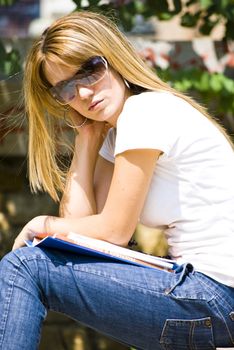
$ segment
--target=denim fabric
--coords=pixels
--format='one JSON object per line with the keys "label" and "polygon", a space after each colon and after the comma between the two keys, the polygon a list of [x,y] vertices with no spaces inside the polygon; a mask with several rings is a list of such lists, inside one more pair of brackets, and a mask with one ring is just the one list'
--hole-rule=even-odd
{"label": "denim fabric", "polygon": [[139,349],[155,350],[159,349],[172,350],[181,350],[186,349],[203,350],[214,349],[218,346],[228,347],[234,347],[234,289],[220,284],[200,273],[194,271],[190,264],[184,265],[174,273],[104,260],[53,250],[27,247],[19,249],[6,255],[0,263],[0,350],[33,350],[38,348],[41,326],[48,309],[62,313],[125,344],[131,345]]}

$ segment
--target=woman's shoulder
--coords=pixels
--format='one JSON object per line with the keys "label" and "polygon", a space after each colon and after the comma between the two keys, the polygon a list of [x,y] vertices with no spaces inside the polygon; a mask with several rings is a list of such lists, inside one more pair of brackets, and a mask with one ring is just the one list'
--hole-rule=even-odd
{"label": "woman's shoulder", "polygon": [[143,107],[148,109],[154,105],[158,108],[170,109],[175,108],[175,106],[183,105],[185,102],[183,99],[178,96],[174,95],[172,92],[164,90],[156,90],[154,91],[146,91],[139,94],[133,95],[128,98],[126,102],[126,108]]}
{"label": "woman's shoulder", "polygon": [[128,101],[135,101],[147,99],[167,98],[170,98],[174,96],[173,93],[170,92],[165,90],[147,90],[138,94],[135,94],[129,97]]}

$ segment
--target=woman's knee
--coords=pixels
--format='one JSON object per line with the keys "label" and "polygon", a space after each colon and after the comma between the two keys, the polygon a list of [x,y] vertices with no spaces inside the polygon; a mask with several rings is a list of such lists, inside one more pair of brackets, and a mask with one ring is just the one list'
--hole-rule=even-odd
{"label": "woman's knee", "polygon": [[30,271],[30,275],[35,274],[38,268],[37,260],[40,255],[41,255],[41,251],[37,248],[33,248],[23,247],[8,253],[1,259],[0,264],[0,276],[1,280],[4,276],[15,274],[14,275],[20,271],[24,270],[28,272]]}

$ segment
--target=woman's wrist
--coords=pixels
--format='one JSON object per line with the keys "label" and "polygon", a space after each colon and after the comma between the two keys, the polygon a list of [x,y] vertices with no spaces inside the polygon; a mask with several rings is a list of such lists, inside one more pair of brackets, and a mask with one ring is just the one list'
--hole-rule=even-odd
{"label": "woman's wrist", "polygon": [[73,159],[75,163],[80,162],[84,165],[85,164],[95,164],[97,159],[100,148],[100,143],[94,141],[90,142],[87,141],[81,142],[79,139],[75,141],[75,144],[74,155]]}
{"label": "woman's wrist", "polygon": [[94,153],[98,153],[99,150],[101,145],[100,140],[95,139],[95,137],[90,137],[92,138],[87,137],[87,138],[82,136],[81,138],[80,135],[77,135],[75,139],[75,150],[79,152],[79,153],[82,151],[86,151]]}

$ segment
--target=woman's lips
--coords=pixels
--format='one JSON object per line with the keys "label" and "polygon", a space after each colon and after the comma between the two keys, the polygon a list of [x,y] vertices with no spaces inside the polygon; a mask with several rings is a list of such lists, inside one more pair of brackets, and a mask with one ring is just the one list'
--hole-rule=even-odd
{"label": "woman's lips", "polygon": [[88,111],[95,110],[103,100],[99,100],[94,102],[89,106],[88,110],[90,110]]}

